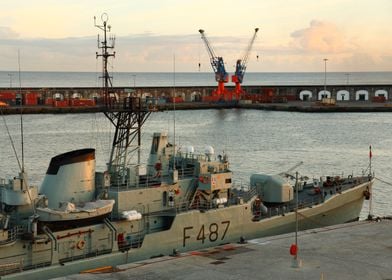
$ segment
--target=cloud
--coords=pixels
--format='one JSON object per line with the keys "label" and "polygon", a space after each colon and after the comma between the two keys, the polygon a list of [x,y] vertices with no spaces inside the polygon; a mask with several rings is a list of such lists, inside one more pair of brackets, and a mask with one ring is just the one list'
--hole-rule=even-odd
{"label": "cloud", "polygon": [[348,47],[343,33],[337,26],[332,23],[316,20],[312,20],[309,27],[295,31],[291,33],[291,38],[293,39],[292,46],[305,52],[324,53],[340,53],[346,51]]}
{"label": "cloud", "polygon": [[[250,55],[247,71],[251,72],[266,71],[286,72],[291,71],[323,71],[324,63],[323,58],[328,57],[328,71],[390,71],[392,53],[389,47],[392,40],[388,37],[372,40],[365,36],[356,38],[351,34],[347,37],[335,24],[313,20],[308,27],[292,32],[286,32],[287,36],[278,42],[274,40],[262,37],[257,39]],[[153,33],[143,33],[117,37],[116,44],[116,57],[110,60],[110,71],[119,72],[173,72],[175,54],[175,68],[177,72],[199,72],[198,64],[201,63],[200,71],[212,73],[209,56],[199,34],[196,32],[191,34],[179,35],[165,35]],[[0,37],[0,70],[8,71],[13,70],[17,67],[17,50],[20,50],[22,71],[101,71],[101,59],[94,56],[97,51],[97,36],[76,37],[59,39],[48,39],[42,38],[24,39],[8,28],[0,28],[0,34],[7,33],[9,38]],[[242,56],[249,42],[249,36],[240,37],[228,36],[211,36],[207,35],[217,55],[223,57],[226,64],[226,71],[230,73],[234,71],[235,61]]]}
{"label": "cloud", "polygon": [[4,26],[0,26],[0,38],[5,39],[14,39],[20,36],[19,35],[19,34],[11,29],[11,28]]}

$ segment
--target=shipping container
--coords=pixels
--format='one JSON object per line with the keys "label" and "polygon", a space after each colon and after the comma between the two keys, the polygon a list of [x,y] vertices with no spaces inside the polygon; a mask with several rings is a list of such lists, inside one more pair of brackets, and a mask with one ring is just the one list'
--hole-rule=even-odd
{"label": "shipping container", "polygon": [[37,100],[39,99],[36,98],[34,99],[25,99],[24,101],[24,105],[29,106],[34,106],[38,104]]}
{"label": "shipping container", "polygon": [[373,97],[372,98],[372,102],[380,103],[384,103],[386,100],[385,96],[375,96]]}
{"label": "shipping container", "polygon": [[38,97],[38,93],[28,92],[30,93],[25,93],[24,96],[25,99],[37,99]]}
{"label": "shipping container", "polygon": [[16,98],[16,92],[14,91],[1,91],[0,94],[0,100],[15,100]]}
{"label": "shipping container", "polygon": [[87,106],[95,106],[95,101],[92,99],[71,99],[70,102],[70,106],[80,107]]}
{"label": "shipping container", "polygon": [[63,100],[54,100],[53,102],[53,106],[56,107],[68,107],[69,105],[69,103],[67,99]]}
{"label": "shipping container", "polygon": [[45,103],[43,104],[48,105],[53,105],[53,98],[49,98],[49,97],[45,99]]}
{"label": "shipping container", "polygon": [[178,103],[183,103],[184,101],[182,97],[169,97],[168,100],[169,103],[175,103],[173,102]]}

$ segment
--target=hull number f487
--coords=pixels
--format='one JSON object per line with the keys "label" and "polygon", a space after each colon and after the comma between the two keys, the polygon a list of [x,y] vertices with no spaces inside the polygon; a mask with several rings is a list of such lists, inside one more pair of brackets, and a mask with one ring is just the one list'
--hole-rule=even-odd
{"label": "hull number f487", "polygon": [[200,241],[203,245],[205,241],[205,240],[209,240],[210,242],[214,242],[218,240],[224,240],[230,225],[230,221],[222,221],[220,224],[216,223],[212,223],[208,225],[204,225],[204,224],[198,229],[197,230],[197,235],[196,235],[196,231],[193,226],[185,227],[183,229],[183,247],[186,247],[187,239],[189,243],[193,236],[196,236],[196,241]]}

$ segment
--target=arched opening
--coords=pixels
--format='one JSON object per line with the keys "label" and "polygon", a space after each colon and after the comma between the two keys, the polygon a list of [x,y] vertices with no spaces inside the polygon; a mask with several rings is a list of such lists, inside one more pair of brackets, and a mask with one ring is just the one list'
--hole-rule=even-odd
{"label": "arched opening", "polygon": [[72,92],[71,98],[74,99],[81,99],[82,97],[81,93],[75,92],[73,94]]}
{"label": "arched opening", "polygon": [[381,90],[376,90],[375,92],[375,96],[378,97],[384,97],[386,101],[387,99],[388,101],[388,92],[386,90],[380,89]]}
{"label": "arched opening", "polygon": [[319,90],[318,96],[318,100],[322,100],[324,98],[331,98],[331,92],[327,90],[326,91],[322,90],[320,92]]}
{"label": "arched opening", "polygon": [[312,92],[308,90],[302,90],[299,95],[300,100],[305,101],[310,101],[312,98]]}
{"label": "arched opening", "polygon": [[59,101],[64,100],[64,97],[62,93],[55,93],[53,96],[53,100]]}
{"label": "arched opening", "polygon": [[356,100],[359,101],[367,101],[369,98],[369,94],[367,90],[360,90],[356,91]]}
{"label": "arched opening", "polygon": [[199,92],[194,91],[194,92],[191,93],[191,102],[198,102],[202,101],[201,93]]}
{"label": "arched opening", "polygon": [[350,95],[349,91],[345,90],[339,90],[337,93],[337,101],[349,101],[350,99]]}

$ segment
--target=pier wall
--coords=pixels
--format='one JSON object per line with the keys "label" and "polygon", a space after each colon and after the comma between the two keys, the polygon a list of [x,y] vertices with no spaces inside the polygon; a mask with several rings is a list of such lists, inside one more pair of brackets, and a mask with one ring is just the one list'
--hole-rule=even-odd
{"label": "pier wall", "polygon": [[[375,101],[376,97],[383,96],[387,102],[392,98],[392,84],[380,84],[378,85],[327,85],[324,93],[324,85],[292,85],[278,86],[274,85],[252,86],[243,86],[244,91],[249,95],[265,95],[279,97],[285,97],[289,101],[316,101],[320,100],[324,97],[335,98],[337,102],[344,101]],[[33,100],[31,105],[41,104],[48,105],[48,100],[92,99],[99,102],[102,97],[102,88],[78,87],[69,88],[59,87],[57,88],[22,88],[21,90],[14,88],[0,88],[0,101],[4,101],[4,97],[8,97],[10,106],[22,101],[20,100],[26,96],[33,96],[31,98],[37,98],[36,102]],[[184,86],[182,87],[143,87],[131,88],[117,87],[110,89],[113,97],[139,96],[145,98],[149,97],[154,98],[163,103],[175,96],[180,98],[179,100],[186,102],[198,102],[202,100],[204,96],[209,96],[217,88],[213,86]],[[234,87],[227,87],[228,90],[234,90]]]}

